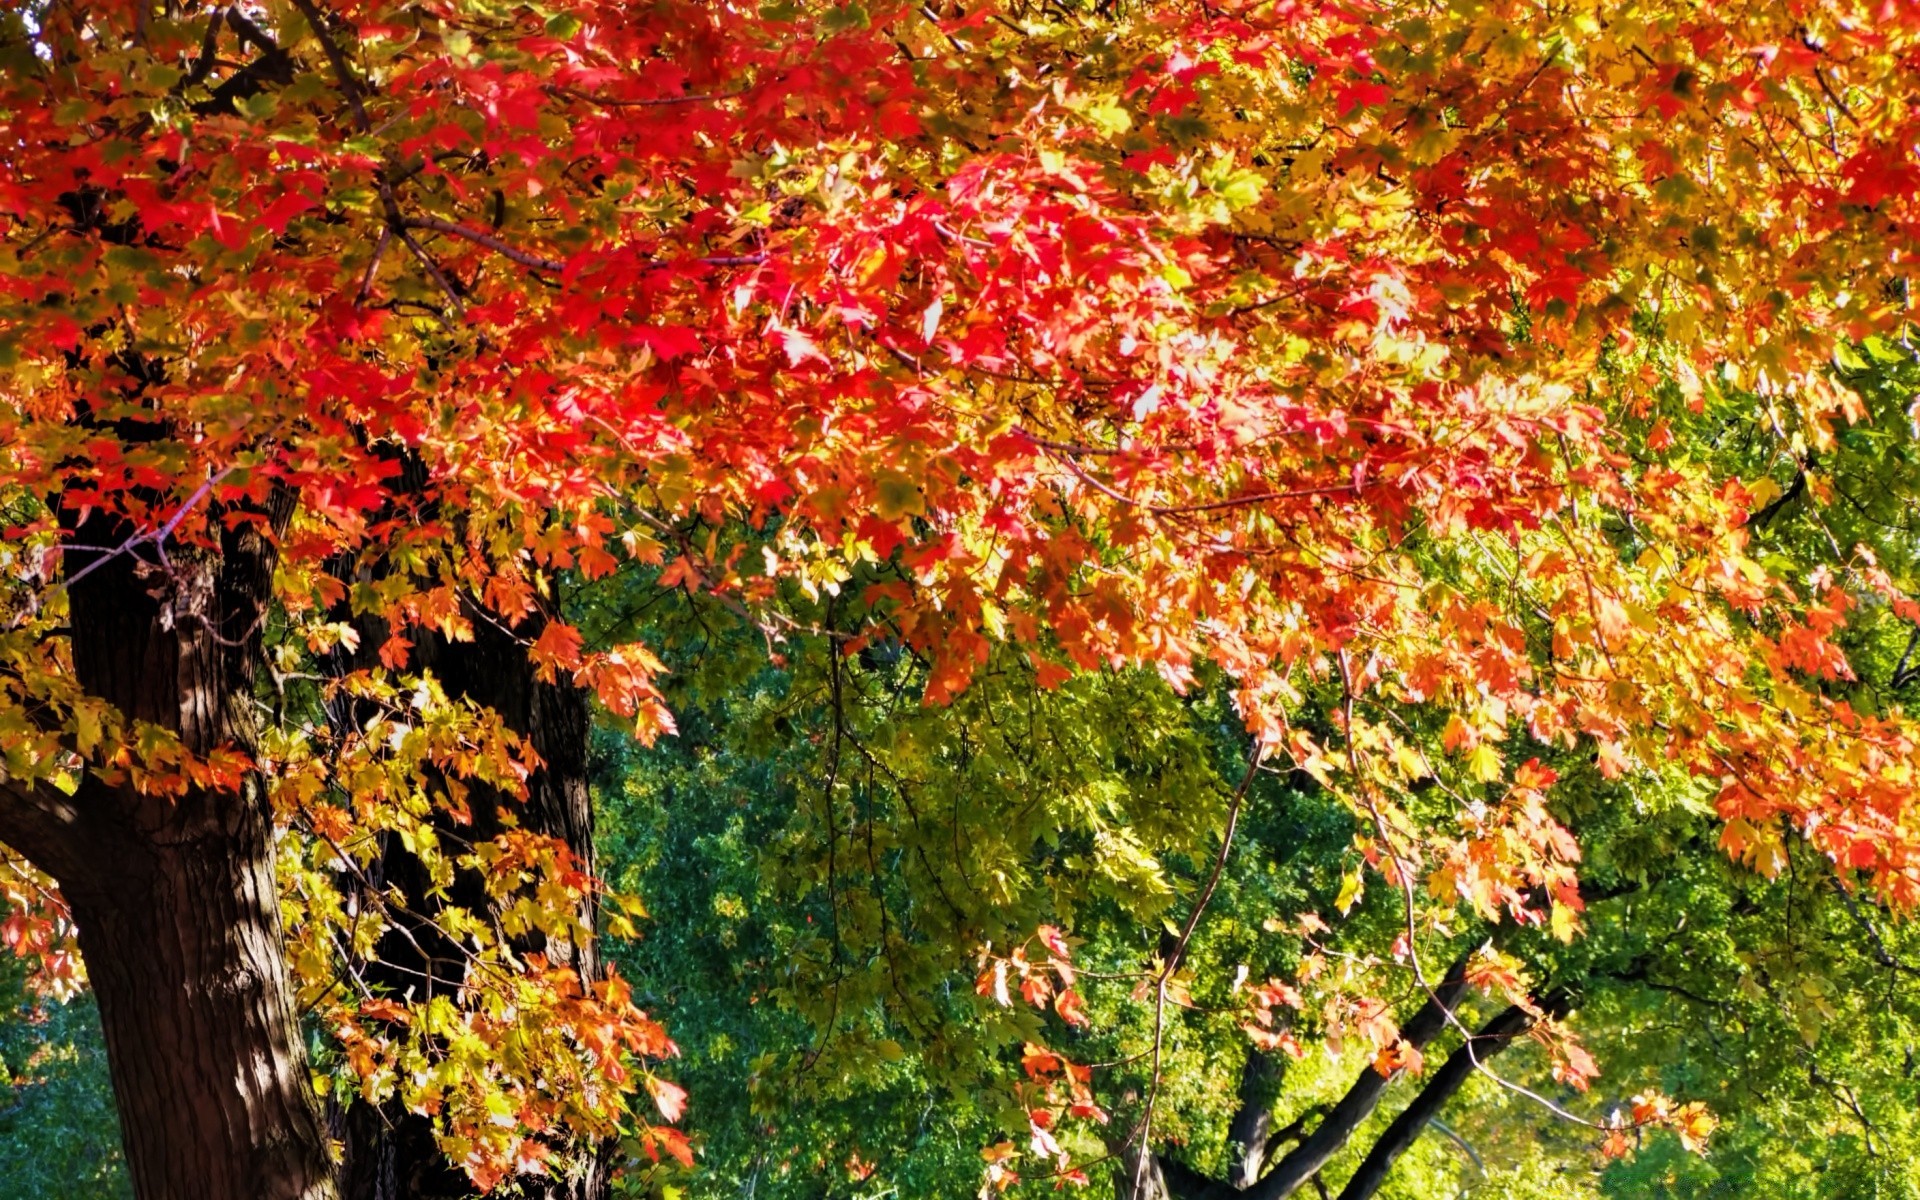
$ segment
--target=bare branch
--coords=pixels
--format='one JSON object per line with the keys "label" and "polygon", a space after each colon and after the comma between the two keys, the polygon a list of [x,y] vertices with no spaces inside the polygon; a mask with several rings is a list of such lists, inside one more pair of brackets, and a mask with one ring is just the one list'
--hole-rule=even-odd
{"label": "bare branch", "polygon": [[69,589],[101,566],[124,553],[129,553],[141,544],[152,543],[164,552],[164,543],[188,513],[210,494],[212,488],[233,471],[234,467],[227,467],[204,481],[176,510],[164,523],[153,529],[135,534],[63,581],[63,586]]}
{"label": "bare branch", "polygon": [[355,300],[356,305],[363,304],[369,294],[378,268],[392,235],[392,230],[384,225],[361,281]]}
{"label": "bare branch", "polygon": [[1147,1100],[1140,1122],[1127,1138],[1127,1144],[1139,1141],[1134,1171],[1134,1195],[1139,1196],[1149,1167],[1153,1165],[1151,1128],[1162,1075],[1162,1053],[1165,1029],[1165,1012],[1169,985],[1199,922],[1216,889],[1231,851],[1244,801],[1265,754],[1265,747],[1257,742],[1250,752],[1247,769],[1231,798],[1221,844],[1209,876],[1173,946],[1166,956],[1155,985],[1155,1018],[1151,1076]]}

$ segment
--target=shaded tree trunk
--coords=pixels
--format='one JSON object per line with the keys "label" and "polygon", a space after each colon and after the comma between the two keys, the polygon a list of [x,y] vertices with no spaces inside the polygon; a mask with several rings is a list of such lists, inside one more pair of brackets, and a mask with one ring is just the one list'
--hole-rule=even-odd
{"label": "shaded tree trunk", "polygon": [[1163,1160],[1158,1156],[1144,1150],[1136,1140],[1118,1150],[1119,1169],[1115,1174],[1115,1200],[1172,1200],[1183,1193],[1171,1188],[1168,1171],[1185,1172],[1186,1168]]}
{"label": "shaded tree trunk", "polygon": [[316,1200],[331,1195],[331,1168],[287,983],[269,830],[251,814],[204,811],[156,830],[146,846],[124,848],[112,856],[114,879],[61,884],[74,913],[102,1023],[130,1175],[140,1200],[240,1200],[253,1197]]}
{"label": "shaded tree trunk", "polygon": [[[483,841],[504,831],[503,812],[510,805],[522,828],[564,840],[584,870],[593,871],[593,822],[587,781],[591,714],[587,692],[567,682],[541,683],[517,639],[488,622],[477,622],[473,642],[451,642],[436,636],[416,635],[412,666],[432,671],[450,696],[467,699],[497,711],[507,726],[527,737],[544,765],[529,777],[524,803],[475,785],[467,795],[472,823],[445,832]],[[356,1101],[334,1119],[344,1149],[340,1180],[342,1200],[463,1200],[479,1195],[434,1142],[430,1121],[421,1115]],[[445,961],[460,957],[452,946],[440,963],[421,960],[419,946],[432,951],[442,937],[424,924],[405,935],[395,932],[380,944],[381,961],[368,965],[367,979],[401,992],[423,974],[446,978]],[[565,1177],[520,1179],[523,1194],[562,1200],[601,1200],[610,1187],[607,1147],[568,1145],[577,1169]],[[420,862],[395,839],[389,839],[378,864],[379,882],[401,888],[410,911],[431,913],[437,905]],[[590,938],[580,945],[520,945],[519,950],[540,949],[554,962],[571,963],[587,983],[600,977],[596,947]],[[488,901],[478,879],[457,877],[450,897],[454,903],[483,912]],[[578,915],[585,929],[593,929],[597,915],[589,898]],[[460,984],[457,976],[445,979],[451,989]],[[528,636],[539,636],[537,618]]]}
{"label": "shaded tree trunk", "polygon": [[[1271,1130],[1270,1092],[1281,1065],[1266,1056],[1250,1054],[1240,1082],[1240,1104],[1229,1130],[1229,1146],[1234,1155],[1226,1180],[1212,1178],[1172,1158],[1156,1157],[1157,1177],[1168,1194],[1180,1200],[1277,1200],[1316,1180],[1318,1172],[1380,1103],[1391,1080],[1368,1066],[1358,1077],[1338,1104],[1320,1119],[1310,1134],[1263,1176],[1262,1165],[1280,1145],[1297,1137],[1307,1115],[1278,1131]],[[1455,961],[1431,995],[1401,1029],[1402,1039],[1421,1050],[1445,1029],[1450,1014],[1465,994],[1468,954]]]}
{"label": "shaded tree trunk", "polygon": [[[234,786],[198,787],[163,796],[89,773],[70,796],[15,783],[0,789],[0,836],[56,878],[76,918],[84,958],[96,991],[133,1190],[140,1200],[325,1200],[333,1195],[328,1148],[291,999],[274,875],[272,817],[262,779],[249,771]],[[78,683],[129,719],[161,726],[196,756],[224,747],[250,756],[257,744],[252,694],[275,554],[273,533],[285,525],[291,499],[278,495],[259,520],[222,533],[217,549],[176,548],[161,565],[139,562],[131,552],[104,555],[76,569],[69,593],[71,654]],[[71,524],[79,544],[114,547],[133,532],[121,522],[97,516]]]}
{"label": "shaded tree trunk", "polygon": [[1238,1091],[1239,1105],[1228,1131],[1228,1143],[1233,1155],[1226,1183],[1236,1189],[1245,1189],[1257,1181],[1262,1174],[1272,1135],[1272,1109],[1273,1093],[1282,1073],[1282,1065],[1273,1056],[1250,1049],[1244,1066]]}
{"label": "shaded tree trunk", "polygon": [[[458,826],[444,813],[434,819],[450,840],[487,840],[503,832],[506,811],[526,830],[563,840],[584,872],[594,871],[593,819],[588,785],[591,709],[588,692],[567,680],[540,681],[522,643],[538,638],[549,616],[538,612],[511,633],[490,619],[475,620],[470,641],[454,641],[426,630],[410,630],[409,670],[432,672],[450,698],[464,699],[495,711],[507,727],[527,738],[543,765],[529,777],[524,802],[473,782],[467,794],[471,823]],[[340,1176],[341,1200],[468,1200],[479,1194],[436,1144],[429,1119],[394,1105],[377,1106],[358,1099],[330,1119],[343,1148]],[[367,966],[366,980],[401,994],[425,976],[458,991],[460,954],[428,920],[405,931],[393,930],[378,947],[379,960]],[[609,1146],[564,1144],[575,1170],[562,1177],[528,1177],[518,1181],[524,1195],[561,1200],[604,1200],[611,1183]],[[430,914],[442,905],[421,863],[396,837],[387,837],[373,871],[375,884],[399,888],[408,912]],[[587,985],[602,976],[591,933],[579,944],[516,943],[516,951],[540,950],[554,963],[571,964]],[[429,509],[425,471],[416,458],[401,455],[397,504]],[[359,656],[331,664],[339,672],[369,665],[390,631],[379,618],[353,617],[362,634]],[[467,871],[456,874],[449,901],[478,913],[489,904],[482,881]],[[337,729],[358,723],[364,716],[345,703],[328,713]],[[589,932],[597,925],[596,904],[589,893],[576,917]]]}

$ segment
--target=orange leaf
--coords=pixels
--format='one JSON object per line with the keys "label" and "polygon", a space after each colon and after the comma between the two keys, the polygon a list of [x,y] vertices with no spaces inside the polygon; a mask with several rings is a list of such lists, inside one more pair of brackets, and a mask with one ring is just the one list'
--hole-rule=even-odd
{"label": "orange leaf", "polygon": [[543,681],[552,682],[558,669],[573,670],[582,664],[582,636],[573,626],[557,621],[549,621],[530,651],[530,657],[536,665],[538,675]]}

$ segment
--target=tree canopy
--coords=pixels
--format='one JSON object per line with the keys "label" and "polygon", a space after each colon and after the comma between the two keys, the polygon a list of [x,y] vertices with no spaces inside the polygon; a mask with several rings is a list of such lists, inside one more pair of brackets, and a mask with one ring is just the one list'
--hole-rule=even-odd
{"label": "tree canopy", "polygon": [[[1129,1194],[1286,1196],[1338,1160],[1362,1200],[1398,1161],[1442,1170],[1426,1127],[1465,1094],[1458,1145],[1492,1144],[1507,1106],[1530,1102],[1562,1122],[1536,1156],[1681,1177],[1722,1122],[1748,1154],[1806,1105],[1836,1106],[1861,1151],[1834,1169],[1891,1189],[1912,1109],[1904,913],[1917,903],[1912,304],[1905,266],[1920,233],[1920,9],[1894,0],[1536,3],[1526,0],[1076,0],[746,4],[610,0],[29,0],[0,15],[0,817],[6,938],[44,991],[94,990],[136,1196],[305,1197],[677,1187],[701,1140],[744,1179],[900,1170],[898,1188],[1040,1188],[1110,1176]],[[701,1078],[753,1104],[702,1121]],[[1488,1184],[1533,1162],[1511,1145],[1477,1165]],[[1383,1099],[1403,1076],[1426,1081],[1389,1123]],[[1636,1084],[1600,1104],[1603,1068]]]}

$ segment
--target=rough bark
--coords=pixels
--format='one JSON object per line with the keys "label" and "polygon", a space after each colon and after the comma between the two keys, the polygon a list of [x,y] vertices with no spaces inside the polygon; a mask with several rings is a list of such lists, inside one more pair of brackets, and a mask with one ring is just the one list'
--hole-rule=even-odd
{"label": "rough bark", "polygon": [[[1429,1076],[1421,1091],[1374,1144],[1369,1153],[1343,1190],[1339,1200],[1369,1200],[1384,1182],[1393,1164],[1415,1141],[1472,1074],[1476,1064],[1494,1056],[1531,1028],[1536,1017],[1515,1005],[1494,1016],[1475,1033],[1471,1046],[1457,1049],[1440,1069]],[[1549,1013],[1564,1013],[1568,1001],[1564,993],[1555,992],[1541,1003]]]}
{"label": "rough bark", "polygon": [[1115,1174],[1115,1200],[1171,1200],[1182,1193],[1171,1187],[1167,1171],[1184,1172],[1185,1168],[1143,1150],[1138,1142],[1134,1140],[1118,1150],[1119,1169]]}
{"label": "rough bark", "polygon": [[152,831],[145,845],[125,845],[111,860],[116,878],[81,887],[63,879],[101,1017],[130,1175],[140,1200],[319,1200],[332,1194],[326,1146],[287,985],[270,842],[265,822],[243,812],[202,811]]}
{"label": "rough bark", "polygon": [[[88,775],[70,799],[13,786],[0,804],[0,836],[56,877],[76,919],[82,951],[98,1000],[133,1191],[142,1200],[323,1200],[333,1195],[328,1149],[291,1000],[273,869],[271,812],[257,775],[235,788],[190,788],[179,796],[160,796]],[[223,747],[249,754],[255,746],[252,693],[274,560],[272,532],[284,524],[290,502],[283,496],[249,522],[222,534],[218,547],[176,548],[158,565],[121,552],[68,570],[77,577],[69,595],[72,657],[78,683],[132,721],[147,721],[173,732],[196,755]],[[80,544],[117,546],[132,532],[123,523],[96,516],[73,529]]]}

